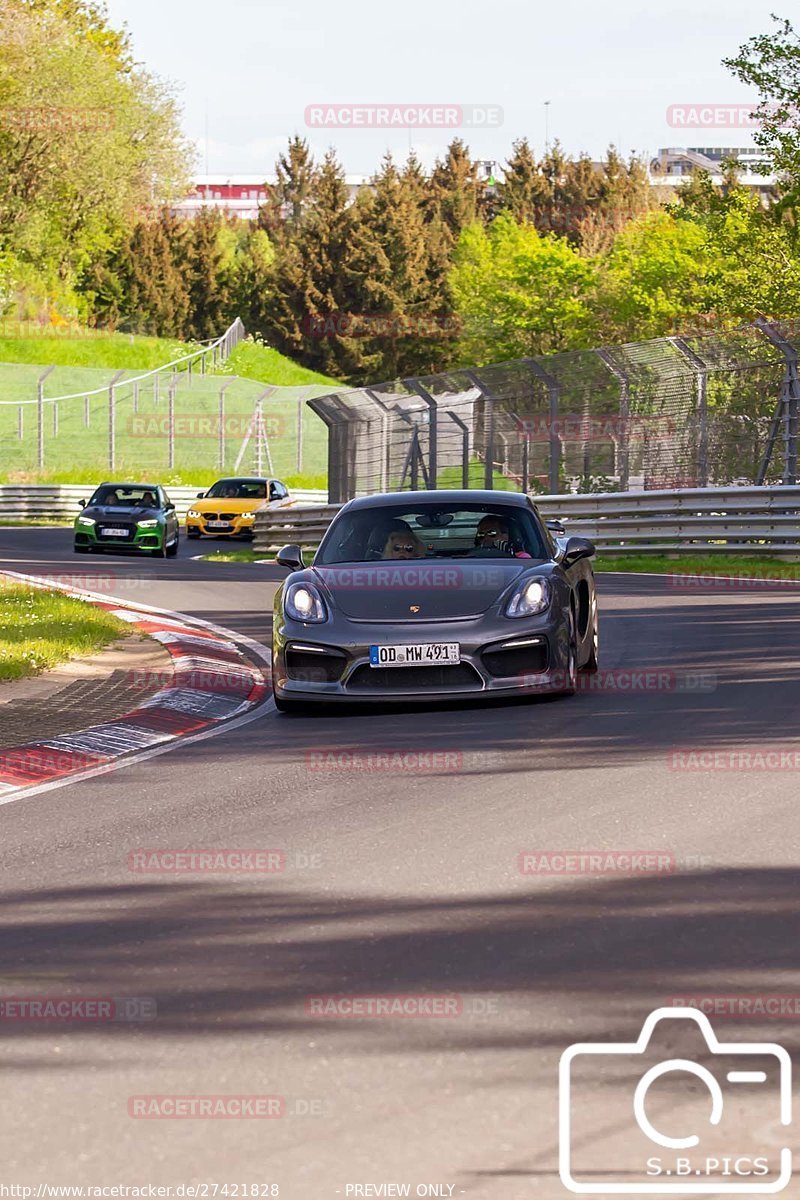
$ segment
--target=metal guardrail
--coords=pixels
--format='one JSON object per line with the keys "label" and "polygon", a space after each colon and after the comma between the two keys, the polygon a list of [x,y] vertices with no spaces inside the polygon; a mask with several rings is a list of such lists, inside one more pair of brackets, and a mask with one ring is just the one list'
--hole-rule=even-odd
{"label": "metal guardrail", "polygon": [[[0,485],[0,520],[38,519],[70,521],[76,516],[84,499],[88,499],[95,488],[88,485],[12,485]],[[175,505],[179,516],[184,518],[192,502],[197,498],[199,487],[166,487],[167,494]],[[298,490],[290,492],[291,502],[296,505],[312,504],[324,499],[326,492],[318,490]]]}
{"label": "metal guardrail", "polygon": [[[783,555],[800,555],[800,486],[746,487],[571,495],[538,496],[534,498],[543,518],[564,520],[566,533],[589,537],[601,552],[620,554],[691,551]],[[341,505],[298,506],[281,512],[269,511],[257,514],[254,545],[257,551],[271,552],[290,542],[306,547],[316,546]],[[413,493],[408,494],[409,509],[413,508]],[[498,504],[502,503],[503,492],[497,492]]]}

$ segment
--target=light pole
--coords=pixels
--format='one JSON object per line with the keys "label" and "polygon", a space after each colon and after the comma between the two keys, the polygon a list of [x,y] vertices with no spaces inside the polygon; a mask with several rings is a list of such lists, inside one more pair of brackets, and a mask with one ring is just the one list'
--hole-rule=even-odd
{"label": "light pole", "polygon": [[548,100],[544,102],[545,120],[545,153],[549,148],[549,108],[551,102]]}

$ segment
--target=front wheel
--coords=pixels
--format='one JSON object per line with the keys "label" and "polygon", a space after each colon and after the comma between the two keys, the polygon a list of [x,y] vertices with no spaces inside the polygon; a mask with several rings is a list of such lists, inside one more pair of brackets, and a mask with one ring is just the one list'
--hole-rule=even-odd
{"label": "front wheel", "polygon": [[179,539],[177,535],[172,545],[166,548],[166,556],[172,558],[176,557],[178,553],[179,545]]}
{"label": "front wheel", "polygon": [[590,651],[589,656],[582,669],[587,673],[597,673],[599,669],[599,623],[596,594],[592,602],[592,631],[590,643]]}
{"label": "front wheel", "polygon": [[199,530],[193,529],[187,529],[187,537],[191,539],[196,539],[200,537],[200,533]]}
{"label": "front wheel", "polygon": [[564,672],[563,686],[558,689],[559,694],[565,696],[573,696],[577,690],[578,682],[578,654],[575,612],[571,610],[569,621],[569,640],[567,662]]}
{"label": "front wheel", "polygon": [[74,553],[88,553],[89,547],[85,545],[77,545],[77,543],[74,547]]}
{"label": "front wheel", "polygon": [[156,548],[150,552],[152,557],[163,559],[167,557],[168,551],[165,539],[157,550]]}

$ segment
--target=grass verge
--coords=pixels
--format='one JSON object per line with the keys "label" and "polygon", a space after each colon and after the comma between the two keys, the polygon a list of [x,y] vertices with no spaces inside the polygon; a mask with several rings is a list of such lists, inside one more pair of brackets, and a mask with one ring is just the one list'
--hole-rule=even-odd
{"label": "grass verge", "polygon": [[17,679],[37,674],[69,659],[92,654],[130,632],[130,627],[100,608],[62,593],[14,584],[3,584],[0,579],[0,681]]}
{"label": "grass verge", "polygon": [[204,561],[213,562],[245,562],[252,563],[260,561],[267,558],[274,558],[274,556],[264,552],[258,552],[250,548],[241,548],[234,550],[222,550],[210,553],[200,556]]}
{"label": "grass verge", "polygon": [[600,572],[620,572],[641,573],[730,575],[793,579],[800,581],[800,563],[791,563],[776,557],[714,554],[709,556],[698,553],[677,556],[641,555],[617,556],[599,554],[594,563],[594,570]]}

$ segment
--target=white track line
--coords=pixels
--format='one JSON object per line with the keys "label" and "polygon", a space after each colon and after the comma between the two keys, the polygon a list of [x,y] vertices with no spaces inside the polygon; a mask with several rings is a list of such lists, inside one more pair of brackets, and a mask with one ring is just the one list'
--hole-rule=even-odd
{"label": "white track line", "polygon": [[[161,745],[57,779],[38,785],[22,787],[9,792],[0,793],[0,807],[23,799],[103,775],[108,775],[131,764],[147,761],[182,746],[204,741],[244,726],[262,717],[264,713],[275,709],[272,695],[268,695],[249,712],[237,718],[222,722],[198,733],[177,737]],[[209,630],[238,645],[246,646],[266,668],[271,666],[271,652],[266,646],[256,640],[205,620],[144,604],[130,604],[136,610]],[[86,591],[61,584],[58,589],[105,603],[120,605],[127,604],[116,597]],[[40,587],[53,589],[53,585],[43,584],[40,578],[13,571],[3,570],[3,574]]]}

